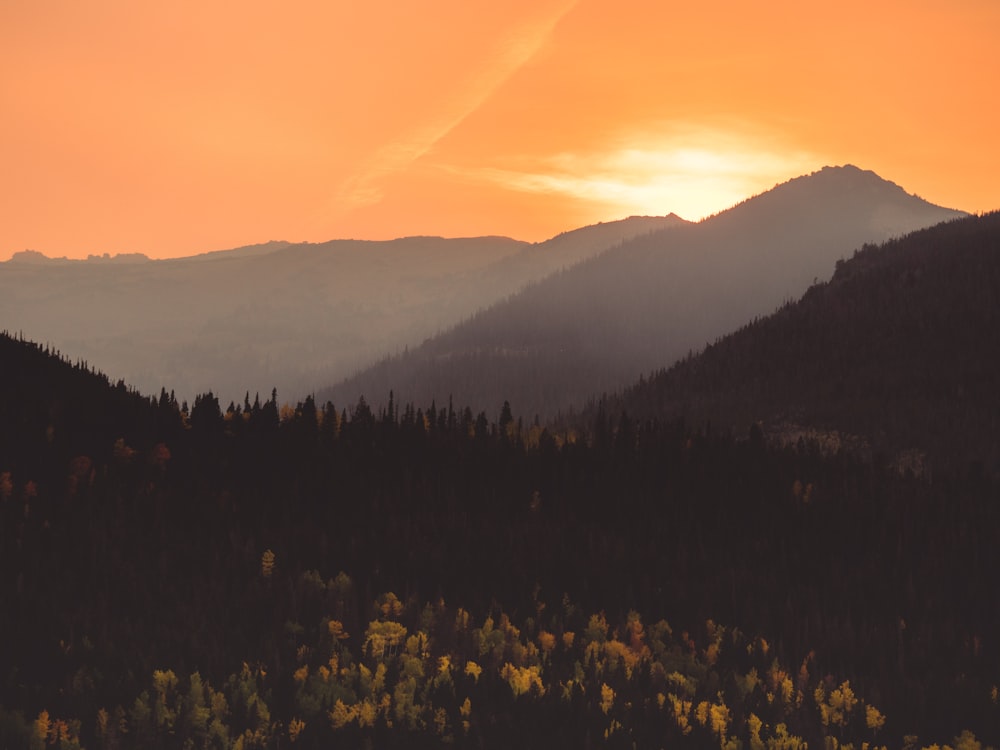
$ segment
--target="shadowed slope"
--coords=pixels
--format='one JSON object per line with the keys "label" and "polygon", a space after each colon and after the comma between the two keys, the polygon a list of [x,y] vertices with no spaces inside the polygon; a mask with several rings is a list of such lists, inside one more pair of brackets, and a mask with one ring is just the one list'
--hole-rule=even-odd
{"label": "shadowed slope", "polygon": [[819,437],[833,450],[845,438],[830,431],[852,434],[876,451],[888,451],[902,468],[925,469],[925,453],[931,464],[963,469],[975,466],[1000,474],[1000,342],[994,333],[1000,325],[1000,212],[943,224],[876,247],[868,246],[840,265],[830,281],[813,287],[799,300],[721,340],[696,357],[683,361],[610,400],[605,408],[641,418],[683,416],[697,424],[709,420],[718,427],[744,429],[759,419],[777,440]]}

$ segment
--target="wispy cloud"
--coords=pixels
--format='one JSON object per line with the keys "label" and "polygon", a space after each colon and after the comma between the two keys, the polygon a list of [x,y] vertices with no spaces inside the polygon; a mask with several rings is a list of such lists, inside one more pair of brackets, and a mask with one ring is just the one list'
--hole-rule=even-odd
{"label": "wispy cloud", "polygon": [[522,162],[509,168],[487,167],[475,168],[445,167],[471,181],[486,182],[515,191],[564,195],[577,200],[590,201],[621,212],[655,214],[675,212],[689,219],[700,219],[789,178],[821,166],[821,160],[814,154],[775,148],[756,136],[710,129],[691,128],[685,134],[636,136],[629,145],[591,153],[562,153]]}
{"label": "wispy cloud", "polygon": [[344,182],[334,196],[333,212],[337,215],[344,215],[352,210],[377,203],[382,197],[381,183],[384,178],[405,168],[430,151],[434,145],[486,102],[499,87],[528,62],[542,49],[555,26],[580,0],[564,0],[542,18],[535,18],[518,26],[499,40],[493,53],[479,70],[474,72],[456,92],[440,106],[433,118],[420,123],[400,138],[381,147],[364,164],[362,168]]}

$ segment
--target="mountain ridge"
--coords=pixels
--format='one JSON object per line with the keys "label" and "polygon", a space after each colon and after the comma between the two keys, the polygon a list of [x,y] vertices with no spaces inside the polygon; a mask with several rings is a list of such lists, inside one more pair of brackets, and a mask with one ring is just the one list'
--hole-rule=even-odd
{"label": "mountain ridge", "polygon": [[616,390],[643,373],[661,367],[799,295],[812,281],[831,272],[835,262],[866,242],[880,240],[965,214],[934,206],[869,172],[850,166],[827,168],[782,184],[701,222],[678,224],[631,240],[560,271],[456,325],[445,332],[317,394],[340,403],[353,403],[362,395],[377,404],[393,389],[398,398],[442,402],[450,398],[494,409],[506,399],[523,413],[549,418],[599,392]]}
{"label": "mountain ridge", "polygon": [[617,221],[582,229],[573,237],[533,244],[502,237],[442,239],[421,236],[387,241],[335,240],[325,243],[272,242],[178,259],[119,262],[109,256],[86,261],[48,260],[34,252],[0,264],[0,317],[5,326],[92,363],[148,393],[166,388],[189,400],[209,389],[227,400],[242,401],[246,392],[269,393],[275,386],[289,399],[344,376],[382,356],[428,336],[559,267],[599,251],[658,222],[673,223],[673,218]]}

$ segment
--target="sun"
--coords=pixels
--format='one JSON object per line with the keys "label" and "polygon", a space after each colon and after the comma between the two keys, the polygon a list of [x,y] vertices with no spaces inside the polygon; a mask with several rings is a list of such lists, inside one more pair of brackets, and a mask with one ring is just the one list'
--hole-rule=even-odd
{"label": "sun", "polygon": [[689,220],[698,220],[723,210],[792,176],[813,171],[824,164],[821,156],[781,149],[758,138],[707,129],[694,129],[669,137],[634,137],[612,149],[587,152],[566,152],[519,160],[508,166],[461,169],[465,176],[491,182],[509,190],[560,196],[592,204],[596,216],[675,213]]}

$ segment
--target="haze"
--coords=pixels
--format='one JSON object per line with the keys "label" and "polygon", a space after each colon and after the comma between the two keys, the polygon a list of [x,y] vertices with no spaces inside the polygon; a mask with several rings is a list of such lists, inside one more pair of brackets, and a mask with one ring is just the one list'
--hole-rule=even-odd
{"label": "haze", "polygon": [[693,4],[689,7],[637,0],[514,0],[508,3],[301,2],[290,8],[249,1],[235,9],[190,2],[154,4],[101,0],[92,3],[11,1],[0,6],[0,165],[0,260],[27,248],[55,256],[140,252],[156,257],[173,257],[276,239],[319,242],[338,237],[381,239],[420,234],[467,236],[501,234],[535,242],[572,227],[634,214],[676,213],[693,221],[822,164],[861,163],[938,204],[977,212],[1000,205],[997,101],[990,93],[1000,75],[1000,6],[989,1],[842,3],[835,8],[788,2]]}

